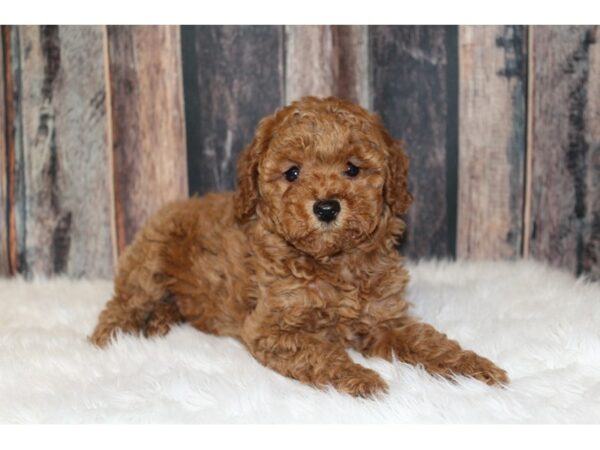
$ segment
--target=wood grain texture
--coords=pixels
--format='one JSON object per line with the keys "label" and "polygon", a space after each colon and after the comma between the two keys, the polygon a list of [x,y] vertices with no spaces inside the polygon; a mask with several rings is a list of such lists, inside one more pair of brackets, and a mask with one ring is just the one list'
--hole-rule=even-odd
{"label": "wood grain texture", "polygon": [[111,277],[113,265],[113,244],[111,228],[111,202],[108,133],[106,110],[106,90],[104,72],[103,29],[98,26],[27,26],[17,28],[17,46],[19,58],[17,73],[20,94],[18,110],[21,129],[16,152],[18,184],[17,193],[17,228],[19,248],[19,270],[26,274],[66,274],[70,276]]}
{"label": "wood grain texture", "polygon": [[107,32],[109,51],[113,136],[115,203],[118,242],[120,251],[131,241],[137,231],[149,217],[168,201],[188,197],[185,124],[180,43],[180,30],[178,26],[108,26]]}
{"label": "wood grain texture", "polygon": [[5,277],[10,275],[10,263],[8,242],[8,211],[9,207],[8,198],[8,175],[9,171],[8,164],[8,148],[6,140],[7,135],[6,124],[6,105],[5,92],[4,45],[3,40],[4,32],[0,38],[0,277]]}
{"label": "wood grain texture", "polygon": [[19,267],[17,234],[16,230],[17,214],[16,200],[18,187],[23,185],[17,176],[17,159],[16,154],[19,147],[21,123],[18,119],[18,109],[19,87],[14,78],[19,73],[18,30],[16,26],[2,26],[2,41],[4,56],[4,85],[5,145],[6,149],[5,158],[6,167],[4,173],[6,180],[6,233],[9,271],[11,275],[17,274]]}
{"label": "wood grain texture", "polygon": [[501,258],[515,258],[521,255],[524,170],[526,143],[527,60],[527,31],[525,26],[459,26],[459,170],[457,244],[457,257],[486,259]]}
{"label": "wood grain texture", "polygon": [[364,107],[369,107],[368,46],[368,26],[286,26],[286,104],[307,95],[311,95],[324,97],[333,95],[359,103]]}
{"label": "wood grain texture", "polygon": [[528,77],[527,78],[527,99],[526,132],[526,146],[524,184],[524,196],[522,244],[522,258],[530,258],[530,233],[532,220],[531,215],[531,211],[533,174],[533,118],[534,70],[533,45],[533,29],[530,25],[528,28],[528,42],[527,51],[528,55],[527,68]]}
{"label": "wood grain texture", "polygon": [[600,26],[595,26],[591,31],[590,39],[594,42],[593,50],[589,52],[589,69],[588,102],[586,106],[584,119],[586,124],[585,141],[589,143],[589,152],[587,156],[585,165],[587,166],[585,182],[587,192],[585,205],[586,215],[582,232],[583,248],[581,258],[581,271],[594,280],[600,280]]}
{"label": "wood grain texture", "polygon": [[183,26],[182,31],[182,44],[184,59],[184,76],[190,192],[201,194],[211,191],[233,190],[236,182],[236,165],[239,152],[250,142],[259,120],[275,111],[284,102],[283,75],[283,27],[275,26]]}
{"label": "wood grain texture", "polygon": [[532,149],[533,153],[530,246],[530,253],[533,257],[545,260],[579,274],[585,273],[595,278],[600,278],[600,180],[599,174],[600,160],[600,123],[599,119],[600,99],[598,83],[600,79],[600,57],[599,30],[597,26],[534,26],[532,36],[534,75]]}
{"label": "wood grain texture", "polygon": [[455,99],[456,91],[456,69],[453,65],[456,57],[456,31],[455,27],[431,26],[372,26],[370,30],[370,35],[373,109],[381,115],[386,126],[395,138],[400,138],[405,142],[410,161],[410,188],[415,198],[407,217],[409,229],[402,251],[410,257],[446,257],[454,255],[456,200],[456,134],[455,121],[458,112]]}

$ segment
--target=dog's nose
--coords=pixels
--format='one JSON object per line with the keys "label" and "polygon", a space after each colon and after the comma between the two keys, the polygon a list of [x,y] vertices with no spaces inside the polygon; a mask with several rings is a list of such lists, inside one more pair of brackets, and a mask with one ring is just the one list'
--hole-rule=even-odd
{"label": "dog's nose", "polygon": [[334,221],[340,211],[340,203],[336,200],[324,200],[322,201],[316,201],[313,206],[313,211],[319,220],[325,222],[329,222]]}

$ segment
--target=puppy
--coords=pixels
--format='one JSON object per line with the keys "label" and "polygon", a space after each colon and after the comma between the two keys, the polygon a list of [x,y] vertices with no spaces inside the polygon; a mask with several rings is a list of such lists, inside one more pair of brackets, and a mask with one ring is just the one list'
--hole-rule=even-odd
{"label": "puppy", "polygon": [[243,151],[238,165],[239,187],[236,192],[213,194],[169,204],[152,217],[121,257],[113,296],[102,313],[90,341],[105,347],[117,330],[149,336],[165,335],[173,324],[185,321],[202,332],[238,338],[259,362],[284,375],[317,387],[331,386],[354,396],[370,396],[387,390],[386,382],[375,372],[352,361],[345,349],[351,348],[368,357],[395,358],[411,364],[420,364],[430,373],[452,379],[456,375],[468,375],[489,384],[507,383],[507,373],[479,355],[462,349],[458,343],[409,315],[404,293],[409,277],[395,246],[406,226],[399,216],[407,210],[412,200],[407,184],[408,160],[400,144],[389,136],[378,117],[353,104],[334,98],[319,99],[308,96],[261,120],[252,143]]}

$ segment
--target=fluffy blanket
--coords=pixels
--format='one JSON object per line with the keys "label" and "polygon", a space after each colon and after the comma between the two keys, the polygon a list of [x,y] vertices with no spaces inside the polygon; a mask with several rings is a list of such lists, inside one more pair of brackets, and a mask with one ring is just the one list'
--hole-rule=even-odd
{"label": "fluffy blanket", "polygon": [[465,346],[490,358],[509,372],[512,382],[506,389],[496,388],[462,377],[455,384],[427,375],[422,369],[401,363],[363,358],[354,352],[350,354],[357,361],[380,372],[390,385],[390,394],[374,400],[352,398],[331,390],[319,391],[279,375],[256,362],[236,340],[205,335],[184,324],[163,338],[149,340],[123,335],[107,350],[97,350],[85,340],[111,291],[111,282],[58,279],[26,281],[22,279],[0,280],[0,422],[21,423],[125,422],[310,423],[509,422],[515,423],[548,422],[600,422],[600,286],[530,261],[511,262],[469,263],[428,262],[410,265],[412,280],[408,294],[416,314]]}

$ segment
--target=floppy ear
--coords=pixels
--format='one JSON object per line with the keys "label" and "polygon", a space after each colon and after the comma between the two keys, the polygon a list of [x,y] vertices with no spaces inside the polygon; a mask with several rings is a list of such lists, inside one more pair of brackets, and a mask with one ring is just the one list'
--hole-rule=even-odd
{"label": "floppy ear", "polygon": [[241,222],[246,221],[254,215],[259,197],[258,182],[258,168],[260,159],[267,149],[272,136],[272,131],[275,120],[273,116],[262,119],[258,126],[252,141],[243,151],[240,156],[238,163],[238,189],[234,197],[234,210],[236,219]]}
{"label": "floppy ear", "polygon": [[408,175],[409,161],[407,156],[402,147],[402,142],[398,140],[393,140],[388,136],[389,140],[388,151],[388,165],[387,176],[385,186],[385,199],[391,210],[396,216],[405,213],[412,202],[413,198],[408,189]]}

